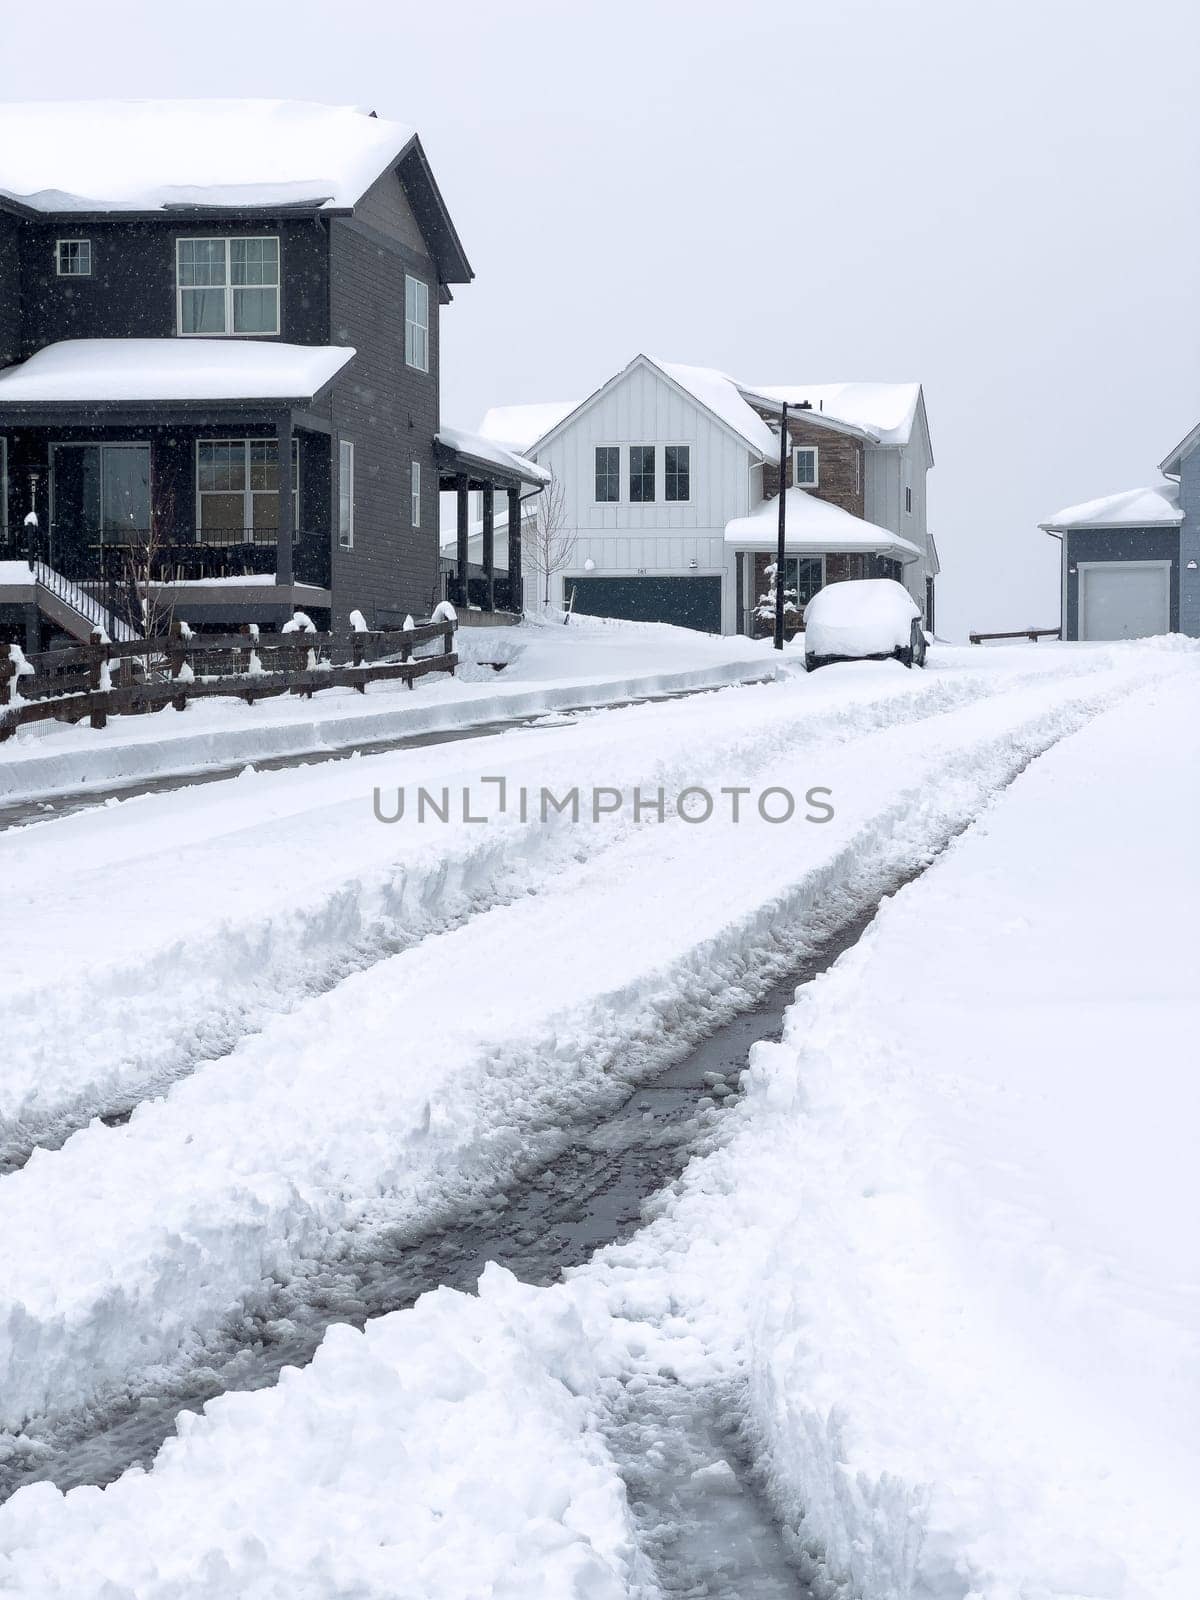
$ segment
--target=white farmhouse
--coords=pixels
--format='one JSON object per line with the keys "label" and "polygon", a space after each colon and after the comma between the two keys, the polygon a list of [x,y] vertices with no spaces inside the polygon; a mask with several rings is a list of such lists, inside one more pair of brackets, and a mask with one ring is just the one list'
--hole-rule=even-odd
{"label": "white farmhouse", "polygon": [[[487,412],[479,432],[547,468],[562,489],[564,542],[571,548],[569,562],[549,576],[550,605],[598,615],[674,623],[724,633],[760,631],[755,604],[770,585],[765,570],[776,549],[782,401],[789,402],[787,466],[787,588],[795,588],[800,605],[825,583],[860,576],[892,575],[905,583],[932,625],[937,555],[926,521],[926,474],[933,460],[920,384],[746,385],[714,370],[655,361],[640,355],[583,402],[500,407]],[[526,604],[543,599],[547,578],[531,570],[526,535]]]}

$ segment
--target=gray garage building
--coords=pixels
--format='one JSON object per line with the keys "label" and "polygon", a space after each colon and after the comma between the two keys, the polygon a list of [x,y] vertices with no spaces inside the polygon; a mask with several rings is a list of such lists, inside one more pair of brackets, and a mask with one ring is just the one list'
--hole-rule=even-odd
{"label": "gray garage building", "polygon": [[1200,425],[1160,465],[1163,481],[1068,507],[1040,525],[1044,531],[1061,540],[1062,638],[1069,640],[1117,640],[1178,632],[1200,638]]}

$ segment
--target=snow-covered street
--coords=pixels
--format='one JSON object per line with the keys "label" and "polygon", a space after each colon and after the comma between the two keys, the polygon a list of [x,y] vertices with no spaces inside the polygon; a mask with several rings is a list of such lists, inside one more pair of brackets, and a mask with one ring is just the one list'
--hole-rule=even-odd
{"label": "snow-covered street", "polygon": [[[1191,856],[1174,848],[1198,802],[1200,654],[1180,642],[932,652],[927,672],[862,662],[806,675],[743,639],[621,673],[596,667],[567,690],[527,689],[530,712],[649,691],[774,676],[680,699],[554,716],[504,733],[143,794],[0,833],[5,980],[0,997],[0,1474],[13,1481],[216,1361],[278,1291],[314,1305],[339,1261],[373,1258],[492,1205],[539,1169],[883,899],[866,935],[795,998],[780,1042],[754,1045],[737,1102],[701,1128],[688,1168],[651,1206],[643,1229],[546,1287],[489,1266],[477,1295],[442,1289],[357,1331],[332,1325],[312,1365],[184,1418],[154,1465],[100,1490],[29,1484],[0,1508],[0,1594],[100,1596],[635,1596],[750,1590],[682,1588],[693,1569],[644,1509],[646,1462],[697,1526],[752,1487],[810,1592],[876,1600],[1194,1600],[1200,1555],[1188,1526],[1197,1480],[1195,1085],[1184,1069],[1198,1023],[1185,916],[1200,888]],[[580,792],[582,814],[497,803],[501,776],[508,795]],[[675,804],[689,788],[724,797],[701,823]],[[448,820],[416,815],[418,788],[452,797]],[[788,822],[773,821],[764,794],[797,802]],[[133,771],[168,770],[166,755],[141,755]]]}

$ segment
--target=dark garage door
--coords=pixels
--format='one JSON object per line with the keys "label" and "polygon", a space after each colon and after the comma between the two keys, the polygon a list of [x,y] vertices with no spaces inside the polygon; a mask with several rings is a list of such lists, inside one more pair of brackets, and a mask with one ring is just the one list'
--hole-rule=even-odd
{"label": "dark garage door", "polygon": [[689,577],[587,577],[566,578],[565,593],[568,598],[575,591],[574,609],[584,614],[629,620],[667,623],[713,633],[721,632],[721,578],[717,576]]}

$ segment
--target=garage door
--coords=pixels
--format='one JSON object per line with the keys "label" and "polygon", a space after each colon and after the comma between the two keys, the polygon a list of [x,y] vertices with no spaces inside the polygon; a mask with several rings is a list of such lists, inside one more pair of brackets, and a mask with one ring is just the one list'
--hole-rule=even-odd
{"label": "garage door", "polygon": [[1079,563],[1080,597],[1080,638],[1088,640],[1115,640],[1165,634],[1169,629],[1170,601],[1170,563]]}
{"label": "garage door", "polygon": [[721,632],[721,580],[720,576],[674,577],[602,577],[582,576],[566,578],[565,595],[575,592],[574,609],[584,614],[630,620],[668,623],[713,633]]}

